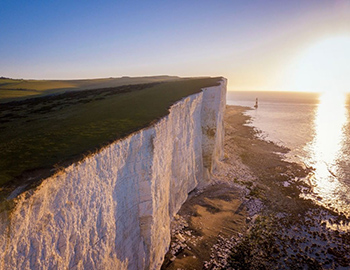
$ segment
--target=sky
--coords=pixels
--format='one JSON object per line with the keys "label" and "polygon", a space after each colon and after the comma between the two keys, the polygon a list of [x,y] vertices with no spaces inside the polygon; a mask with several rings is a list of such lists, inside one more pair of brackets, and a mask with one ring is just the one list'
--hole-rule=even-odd
{"label": "sky", "polygon": [[[350,82],[347,78],[350,73],[350,45],[350,0],[269,0],[251,1],[217,0],[138,1],[130,0],[106,1],[78,0],[71,1],[61,0],[2,0],[0,10],[0,76],[30,79],[67,79],[162,75],[193,76],[223,76],[229,79],[229,90],[282,90],[315,91],[324,85],[350,90]],[[334,61],[333,52],[337,52],[338,60]]]}

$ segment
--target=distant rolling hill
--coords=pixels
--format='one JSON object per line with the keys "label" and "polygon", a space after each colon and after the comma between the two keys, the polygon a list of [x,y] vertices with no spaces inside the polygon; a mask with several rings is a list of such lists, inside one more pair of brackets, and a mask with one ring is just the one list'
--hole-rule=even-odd
{"label": "distant rolling hill", "polygon": [[114,87],[125,85],[130,85],[157,82],[177,80],[181,78],[174,76],[153,76],[151,77],[132,77],[110,78],[89,79],[75,80],[33,80],[13,79],[1,77],[0,80],[0,103],[31,97],[35,97],[72,91],[95,89]]}

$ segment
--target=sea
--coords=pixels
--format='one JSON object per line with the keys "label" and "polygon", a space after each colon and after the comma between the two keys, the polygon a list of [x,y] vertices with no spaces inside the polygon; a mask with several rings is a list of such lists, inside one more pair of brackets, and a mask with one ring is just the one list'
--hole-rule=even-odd
{"label": "sea", "polygon": [[[262,137],[279,145],[287,147],[291,151],[283,157],[289,161],[299,163],[303,166],[312,167],[312,172],[304,179],[312,188],[312,192],[303,195],[328,208],[350,215],[350,101],[349,94],[337,92],[330,92],[322,94],[316,93],[292,92],[233,91],[229,91],[227,95],[227,104],[250,107],[245,113],[251,117],[250,125],[259,130]],[[258,98],[258,108],[253,108]]]}

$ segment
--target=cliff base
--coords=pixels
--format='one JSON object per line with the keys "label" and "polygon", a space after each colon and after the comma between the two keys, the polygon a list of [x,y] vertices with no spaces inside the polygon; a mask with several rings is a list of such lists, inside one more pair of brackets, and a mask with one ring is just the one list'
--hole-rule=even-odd
{"label": "cliff base", "polygon": [[303,192],[312,192],[310,187],[303,180],[311,170],[296,163],[291,163],[283,160],[283,154],[289,150],[260,138],[255,128],[244,125],[249,121],[249,117],[243,114],[248,108],[227,105],[225,113],[225,158],[214,175],[216,186],[209,187],[201,193],[195,194],[183,205],[177,218],[173,223],[172,242],[162,269],[329,269],[347,269],[350,265],[350,241],[349,220],[345,215],[324,208],[300,197]]}

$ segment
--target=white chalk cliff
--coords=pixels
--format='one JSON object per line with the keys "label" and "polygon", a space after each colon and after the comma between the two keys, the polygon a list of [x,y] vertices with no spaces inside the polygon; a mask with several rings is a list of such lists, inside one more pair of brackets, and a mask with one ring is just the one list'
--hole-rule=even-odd
{"label": "white chalk cliff", "polygon": [[16,205],[7,215],[3,213],[0,217],[0,269],[159,269],[170,244],[170,222],[186,199],[189,192],[198,186],[205,186],[210,180],[210,175],[223,155],[223,115],[226,102],[226,80],[222,79],[219,86],[204,88],[202,92],[187,97],[172,105],[169,114],[151,127],[143,129],[102,149],[99,153],[86,158],[81,162],[70,166],[60,173],[44,180],[37,188],[23,193],[16,198]]}

